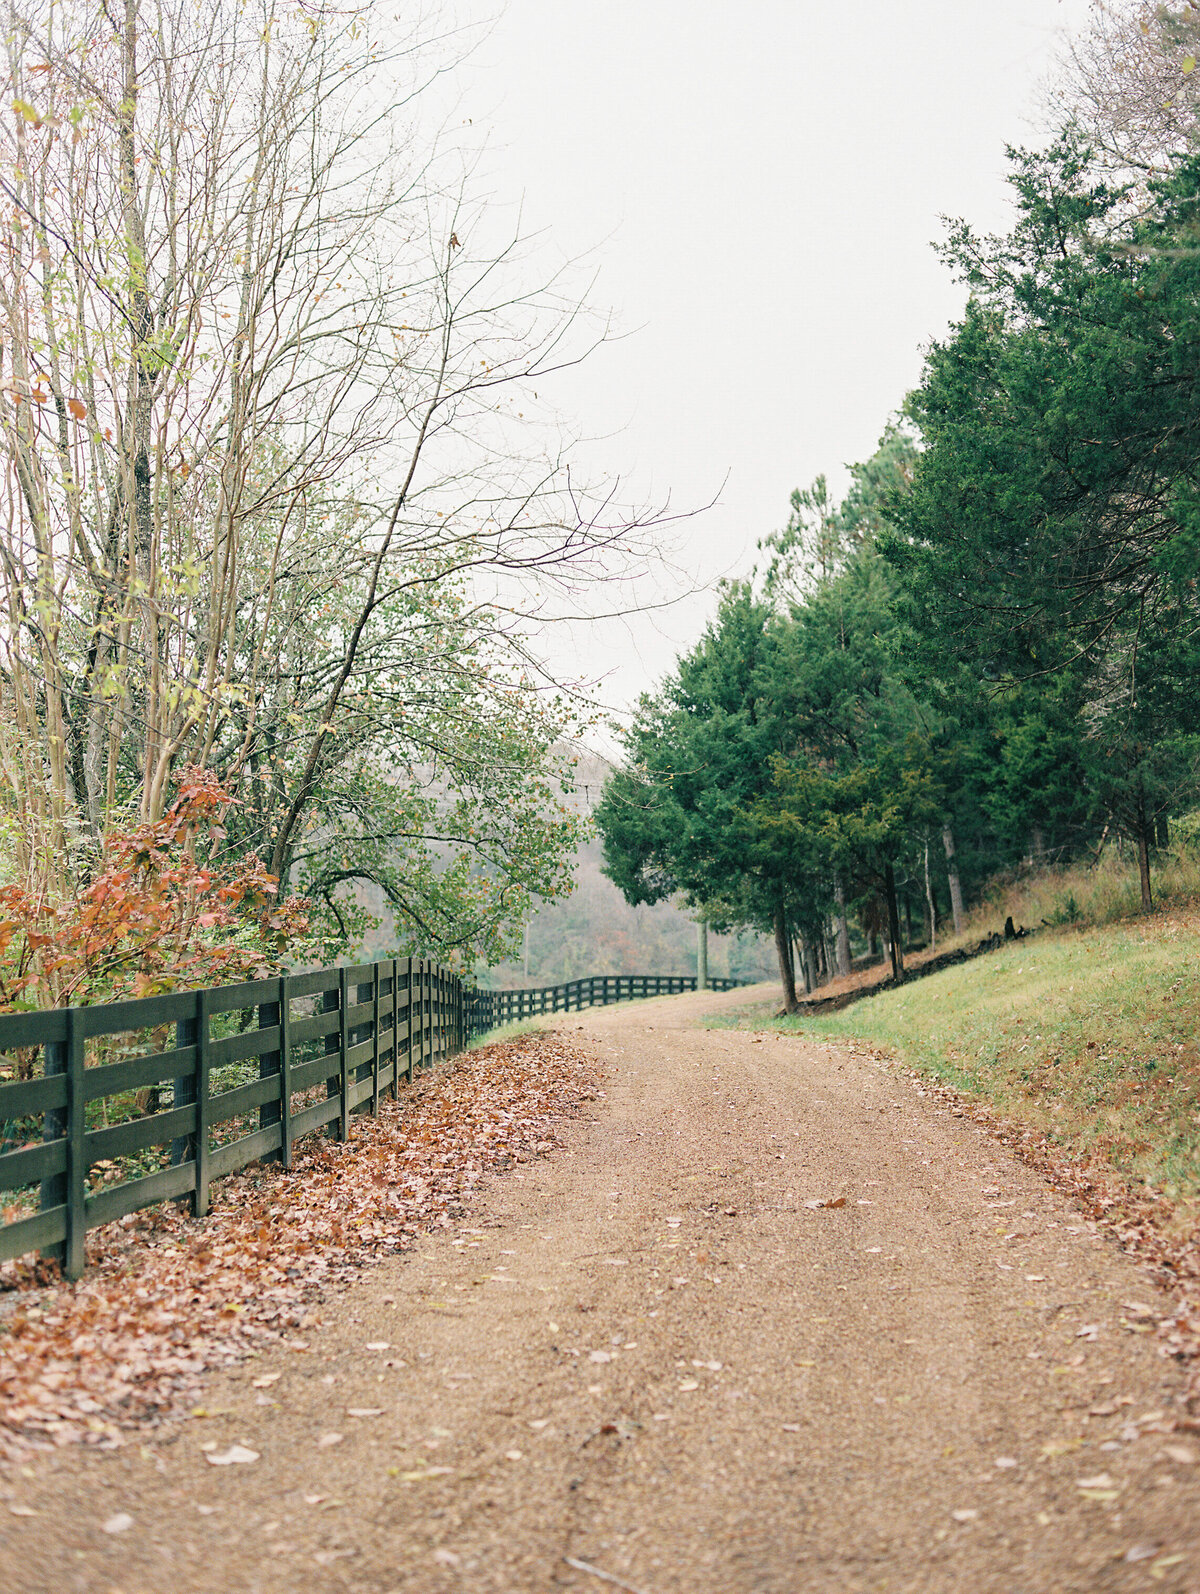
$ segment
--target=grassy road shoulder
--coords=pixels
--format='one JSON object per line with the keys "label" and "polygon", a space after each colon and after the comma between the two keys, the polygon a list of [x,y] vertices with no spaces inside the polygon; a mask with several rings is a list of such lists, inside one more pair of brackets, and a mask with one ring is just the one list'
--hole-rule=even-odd
{"label": "grassy road shoulder", "polygon": [[1137,920],[1080,930],[1051,931],[823,1017],[775,1017],[761,1003],[708,1021],[843,1041],[877,1050],[957,1095],[971,1114],[997,1128],[1015,1149],[1045,1165],[1130,1242],[1139,1236],[1177,1279],[1200,1279],[1200,915],[1193,905]]}

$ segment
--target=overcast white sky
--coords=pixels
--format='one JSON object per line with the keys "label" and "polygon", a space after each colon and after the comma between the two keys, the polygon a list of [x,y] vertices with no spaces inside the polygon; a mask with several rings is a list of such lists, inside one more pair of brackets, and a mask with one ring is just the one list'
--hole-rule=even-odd
{"label": "overcast white sky", "polygon": [[[963,297],[929,247],[941,233],[940,214],[963,215],[985,227],[1005,224],[1004,144],[1031,140],[1036,89],[1063,30],[1084,23],[1088,0],[858,0],[509,0],[503,11],[487,0],[455,0],[464,21],[496,20],[459,79],[464,114],[488,135],[485,188],[506,203],[524,198],[526,225],[548,231],[550,249],[568,257],[590,252],[600,276],[592,297],[629,335],[560,383],[556,402],[584,433],[606,438],[590,450],[591,463],[627,479],[636,497],[670,497],[678,508],[722,499],[686,527],[687,569],[703,584],[751,566],[756,541],[786,520],[790,490],[825,470],[841,486],[843,464],[870,454],[887,417],[918,378],[922,346],[959,312]],[[604,697],[620,706],[654,683],[701,630],[714,600],[709,592],[669,610],[555,641],[560,663],[605,676]]]}

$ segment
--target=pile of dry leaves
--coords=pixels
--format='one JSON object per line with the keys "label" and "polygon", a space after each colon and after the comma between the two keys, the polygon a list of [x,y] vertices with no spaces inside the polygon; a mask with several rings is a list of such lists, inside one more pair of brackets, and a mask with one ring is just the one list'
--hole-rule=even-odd
{"label": "pile of dry leaves", "polygon": [[171,1204],[132,1216],[89,1235],[89,1270],[78,1284],[39,1286],[34,1267],[4,1271],[9,1294],[0,1297],[0,1455],[17,1456],[26,1446],[82,1442],[115,1447],[129,1426],[158,1422],[194,1395],[200,1373],[281,1339],[297,1346],[311,1306],[377,1256],[402,1249],[422,1230],[451,1223],[486,1176],[545,1153],[558,1144],[557,1126],[595,1096],[596,1062],[555,1034],[538,1034],[471,1052],[401,1093],[398,1102],[382,1101],[378,1118],[355,1117],[347,1145],[314,1135],[299,1143],[293,1171],[257,1165],[214,1186],[210,1216],[199,1223]]}

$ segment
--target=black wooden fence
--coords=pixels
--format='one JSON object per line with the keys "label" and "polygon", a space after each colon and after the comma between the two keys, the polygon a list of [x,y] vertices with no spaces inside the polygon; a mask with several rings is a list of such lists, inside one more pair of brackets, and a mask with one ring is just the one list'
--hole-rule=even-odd
{"label": "black wooden fence", "polygon": [[[684,975],[600,975],[581,978],[550,987],[499,990],[480,990],[474,993],[472,1028],[481,1032],[530,1017],[561,1012],[579,1011],[586,1007],[697,990],[697,977]],[[707,986],[714,991],[727,991],[746,982],[737,979],[711,978]]]}
{"label": "black wooden fence", "polygon": [[[461,1051],[471,1038],[514,1019],[696,989],[695,976],[608,975],[533,990],[477,991],[431,960],[404,958],[95,1006],[0,1015],[0,1191],[16,1196],[8,1207],[0,1203],[0,1262],[37,1250],[60,1261],[68,1279],[83,1273],[87,1230],[164,1200],[188,1198],[196,1215],[206,1214],[211,1183],[254,1161],[278,1160],[290,1168],[295,1140],[322,1127],[345,1141],[352,1113],[378,1110],[380,1095],[420,1070]],[[727,990],[740,982],[713,979],[712,989]]]}
{"label": "black wooden fence", "polygon": [[346,1140],[351,1113],[377,1110],[381,1092],[464,1047],[470,1031],[470,992],[459,977],[428,960],[405,958],[103,1005],[0,1016],[0,1191],[19,1192],[0,1230],[0,1261],[38,1250],[57,1258],[70,1279],[83,1272],[86,1230],[167,1199],[189,1197],[197,1216],[207,1212],[209,1184],[255,1160],[279,1160],[290,1168],[294,1141],[323,1126]]}

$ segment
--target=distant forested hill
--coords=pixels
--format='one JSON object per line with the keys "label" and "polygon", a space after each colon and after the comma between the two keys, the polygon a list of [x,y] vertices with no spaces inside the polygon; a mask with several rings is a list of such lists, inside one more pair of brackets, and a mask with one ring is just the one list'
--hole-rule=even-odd
{"label": "distant forested hill", "polygon": [[[534,916],[528,928],[528,984],[552,984],[590,974],[636,972],[694,974],[696,965],[696,922],[669,903],[632,908],[601,871],[601,843],[590,840],[579,851],[576,869],[576,891],[564,902],[549,906]],[[719,936],[709,932],[709,974],[757,979],[774,977],[773,947],[759,936]],[[509,960],[490,970],[487,983],[500,987],[527,983],[524,960]],[[599,779],[591,787],[593,801],[599,790]]]}

